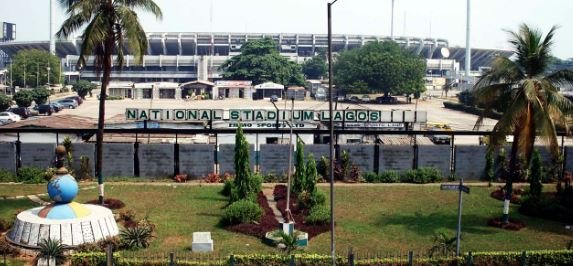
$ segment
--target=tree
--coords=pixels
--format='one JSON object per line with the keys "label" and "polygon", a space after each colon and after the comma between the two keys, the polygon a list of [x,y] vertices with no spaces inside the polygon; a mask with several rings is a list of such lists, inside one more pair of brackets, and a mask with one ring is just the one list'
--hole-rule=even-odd
{"label": "tree", "polygon": [[13,72],[6,75],[12,75],[13,79],[13,86],[27,87],[30,86],[38,87],[48,83],[48,74],[50,83],[57,83],[60,79],[61,75],[60,68],[60,60],[57,56],[52,55],[48,52],[35,49],[28,50],[20,50],[13,58],[13,63],[10,69],[8,70]]}
{"label": "tree", "polygon": [[426,66],[424,59],[401,48],[394,42],[386,41],[384,42],[371,42],[360,48],[350,50],[341,53],[334,65],[334,81],[339,88],[343,88],[349,92],[363,92],[364,89],[371,93],[384,93],[385,95],[412,94],[425,91],[423,76],[424,78]]}
{"label": "tree", "polygon": [[[306,184],[306,174],[304,157],[304,147],[303,143],[301,139],[297,137],[296,149],[295,158],[295,166],[296,170],[293,181],[292,188],[292,193],[297,194],[303,192],[305,188]],[[313,191],[308,191],[311,192]]]}
{"label": "tree", "polygon": [[32,90],[31,91],[31,95],[34,102],[38,105],[46,103],[51,93],[50,91],[44,88],[37,88]]}
{"label": "tree", "polygon": [[32,103],[33,99],[33,95],[32,91],[28,90],[20,90],[13,95],[13,98],[16,103],[19,107],[29,107]]}
{"label": "tree", "polygon": [[9,108],[12,104],[12,99],[10,97],[0,94],[0,111],[3,111]]}
{"label": "tree", "polygon": [[[569,70],[561,70],[553,73],[545,74],[550,62],[553,39],[556,27],[552,27],[550,31],[544,36],[539,30],[530,28],[527,24],[522,24],[518,32],[507,31],[510,35],[510,43],[514,46],[515,60],[500,55],[493,61],[491,70],[484,74],[478,81],[472,90],[477,104],[485,105],[485,110],[476,122],[476,130],[481,125],[486,114],[492,111],[494,107],[503,108],[503,115],[493,128],[489,143],[490,149],[501,146],[505,141],[507,135],[513,135],[513,140],[510,157],[509,172],[506,180],[503,222],[508,223],[508,208],[512,193],[513,180],[517,180],[531,159],[536,136],[543,138],[555,159],[559,158],[559,149],[556,134],[556,125],[560,125],[567,129],[566,115],[570,114],[573,109],[573,104],[558,93],[557,86],[561,84],[571,85],[573,80],[573,72]],[[507,101],[506,105],[501,105],[499,101]]]}
{"label": "tree", "polygon": [[231,193],[231,201],[251,198],[253,189],[250,187],[252,183],[250,181],[251,175],[249,157],[249,144],[246,139],[241,126],[240,123],[236,133],[235,144],[234,164],[235,168],[235,176],[233,189],[236,190]]}
{"label": "tree", "polygon": [[274,41],[268,37],[260,40],[248,41],[241,49],[241,54],[233,57],[225,62],[221,67],[224,72],[223,77],[226,79],[250,80],[255,84],[260,84],[266,82],[273,82],[285,85],[304,85],[304,78],[302,74],[301,66],[294,62],[290,61],[285,57],[281,56]]}
{"label": "tree", "polygon": [[141,25],[137,14],[134,10],[139,10],[152,13],[158,19],[162,19],[162,12],[153,0],[59,0],[69,16],[63,23],[56,35],[61,38],[68,38],[75,32],[83,28],[78,66],[86,66],[87,56],[94,55],[94,69],[98,75],[102,72],[102,80],[98,119],[96,143],[96,173],[100,189],[99,202],[103,205],[103,182],[102,167],[103,155],[102,150],[104,129],[105,107],[105,100],[112,70],[112,55],[116,52],[117,65],[121,68],[124,62],[124,51],[128,50],[134,57],[136,63],[140,63],[148,46],[146,34]]}
{"label": "tree", "polygon": [[302,66],[302,70],[305,76],[309,79],[319,79],[322,77],[326,76],[327,72],[327,66],[324,57],[318,56],[316,56],[304,62]]}
{"label": "tree", "polygon": [[80,80],[74,84],[73,85],[72,90],[76,92],[81,98],[85,99],[85,98],[87,94],[91,94],[91,91],[95,89],[97,86],[94,84],[86,80]]}
{"label": "tree", "polygon": [[543,185],[542,186],[543,174],[543,166],[540,155],[538,150],[534,150],[531,163],[529,181],[530,184],[529,195],[535,197],[539,198],[541,196]]}
{"label": "tree", "polygon": [[318,180],[318,174],[315,160],[313,154],[309,154],[307,158],[307,163],[305,167],[306,174],[305,179],[306,183],[304,189],[304,190],[309,192],[311,193],[315,191],[316,187],[316,183]]}

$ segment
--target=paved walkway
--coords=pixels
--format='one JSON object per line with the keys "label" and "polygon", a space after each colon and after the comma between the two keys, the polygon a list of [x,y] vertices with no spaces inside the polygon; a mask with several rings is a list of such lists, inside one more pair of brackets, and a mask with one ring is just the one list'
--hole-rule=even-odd
{"label": "paved walkway", "polygon": [[283,219],[282,215],[277,206],[277,202],[275,201],[274,196],[273,194],[275,185],[273,184],[263,184],[263,188],[262,191],[266,198],[269,205],[272,210],[276,220],[280,223],[284,223],[284,217]]}
{"label": "paved walkway", "polygon": [[[0,197],[0,200],[5,200],[24,199],[26,198],[40,205],[45,205],[43,206],[50,204],[50,202],[43,201],[40,197],[43,196],[48,196],[48,193],[41,193],[37,194],[24,195],[10,196],[4,196]],[[80,191],[85,190],[89,190],[97,188],[97,186],[87,186],[89,187],[85,187],[79,188]]]}

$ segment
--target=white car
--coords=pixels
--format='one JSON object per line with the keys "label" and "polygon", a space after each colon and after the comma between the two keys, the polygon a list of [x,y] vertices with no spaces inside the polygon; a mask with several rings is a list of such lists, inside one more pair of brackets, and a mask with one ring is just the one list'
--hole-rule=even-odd
{"label": "white car", "polygon": [[0,120],[12,121],[14,122],[22,120],[20,119],[22,118],[18,115],[14,113],[10,112],[0,112]]}

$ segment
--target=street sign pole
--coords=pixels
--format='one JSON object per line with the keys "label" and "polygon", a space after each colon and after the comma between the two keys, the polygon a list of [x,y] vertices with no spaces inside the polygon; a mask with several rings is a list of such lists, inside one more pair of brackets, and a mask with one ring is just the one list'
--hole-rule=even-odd
{"label": "street sign pole", "polygon": [[462,207],[463,197],[462,197],[464,185],[463,187],[463,176],[461,176],[460,179],[459,187],[458,191],[459,195],[458,202],[458,221],[457,225],[456,242],[456,256],[460,257],[460,243],[461,231],[462,211]]}

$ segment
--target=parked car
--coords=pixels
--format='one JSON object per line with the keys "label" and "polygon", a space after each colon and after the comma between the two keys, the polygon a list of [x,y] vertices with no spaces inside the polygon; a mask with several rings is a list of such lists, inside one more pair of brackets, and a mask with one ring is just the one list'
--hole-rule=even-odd
{"label": "parked car", "polygon": [[276,95],[272,95],[270,99],[271,102],[277,102],[278,100],[278,96]]}
{"label": "parked car", "polygon": [[0,112],[0,121],[9,121],[14,122],[22,120],[20,119],[22,118],[18,115],[12,112],[8,112],[8,111],[6,112]]}
{"label": "parked car", "polygon": [[381,104],[393,104],[398,103],[398,101],[396,97],[390,96],[381,96],[376,98],[376,103]]}
{"label": "parked car", "polygon": [[16,122],[15,121],[9,120],[0,120],[0,126],[12,123]]}
{"label": "parked car", "polygon": [[33,115],[28,107],[14,107],[16,108],[11,108],[6,111],[8,111],[13,113],[19,115],[21,119],[26,119],[31,116]]}
{"label": "parked car", "polygon": [[64,109],[64,106],[60,104],[57,102],[52,102],[48,104],[50,105],[54,108],[55,112],[58,112]]}
{"label": "parked car", "polygon": [[[437,134],[433,134],[428,136],[433,143],[438,144],[450,144],[451,139],[450,135]],[[429,131],[436,132],[441,132],[444,130],[437,128],[433,128]]]}
{"label": "parked car", "polygon": [[76,95],[74,96],[70,96],[63,99],[71,99],[75,100],[78,104],[79,105],[83,104],[83,100],[80,96]]}
{"label": "parked car", "polygon": [[57,102],[66,108],[71,109],[76,109],[74,108],[78,107],[78,103],[73,99],[64,99]]}
{"label": "parked car", "polygon": [[361,100],[356,96],[351,96],[348,101],[351,103],[357,103]]}
{"label": "parked car", "polygon": [[371,99],[370,99],[369,95],[363,95],[360,99],[360,101],[365,103],[369,103]]}
{"label": "parked car", "polygon": [[39,105],[37,111],[38,109],[38,113],[41,114],[52,115],[52,113],[56,112],[54,108],[51,104],[41,104],[43,105]]}

